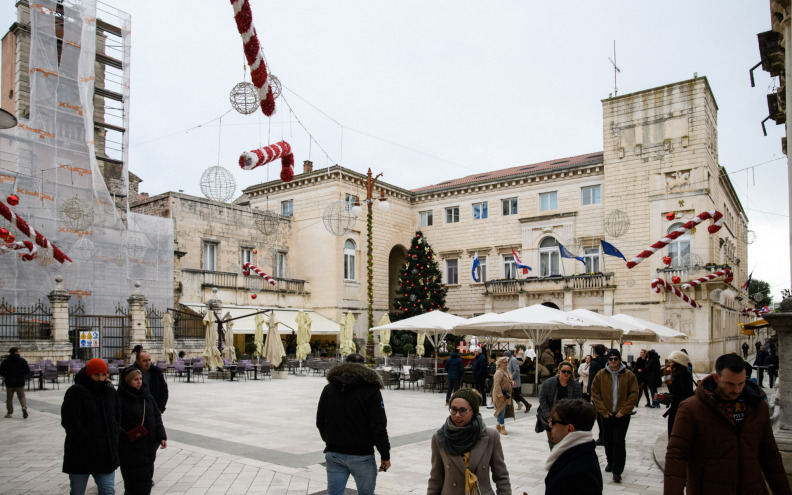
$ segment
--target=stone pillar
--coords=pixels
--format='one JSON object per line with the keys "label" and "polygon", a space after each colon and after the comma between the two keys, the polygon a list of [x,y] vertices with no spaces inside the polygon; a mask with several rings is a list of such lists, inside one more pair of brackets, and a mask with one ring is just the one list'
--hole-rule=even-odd
{"label": "stone pillar", "polygon": [[603,293],[603,315],[608,316],[613,316],[613,312],[614,294],[613,290],[604,290]]}
{"label": "stone pillar", "polygon": [[140,290],[141,282],[135,282],[135,290],[131,296],[127,299],[129,309],[130,321],[130,351],[135,345],[140,344],[146,347],[146,312],[145,307],[147,300]]}
{"label": "stone pillar", "polygon": [[56,288],[47,296],[50,302],[51,316],[51,330],[52,340],[58,342],[69,342],[68,334],[69,330],[69,310],[68,306],[70,298],[69,294],[62,286],[63,277],[56,275]]}
{"label": "stone pillar", "polygon": [[563,300],[564,298],[563,307],[563,311],[569,311],[573,310],[573,291],[569,290],[565,290],[563,294]]}
{"label": "stone pillar", "polygon": [[774,434],[782,457],[788,480],[792,483],[792,358],[792,308],[792,298],[787,298],[780,304],[780,313],[770,313],[763,315],[775,331],[778,338],[777,352],[779,357],[779,379],[776,383],[778,388],[775,400],[775,405],[780,410],[779,425],[779,430]]}

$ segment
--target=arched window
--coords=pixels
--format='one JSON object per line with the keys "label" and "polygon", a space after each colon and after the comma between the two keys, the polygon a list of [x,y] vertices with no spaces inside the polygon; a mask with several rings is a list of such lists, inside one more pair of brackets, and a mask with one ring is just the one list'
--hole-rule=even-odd
{"label": "arched window", "polygon": [[558,275],[560,268],[560,254],[558,246],[558,241],[552,237],[547,237],[541,241],[539,246],[540,264],[540,271],[539,276],[543,277],[553,275]]}
{"label": "arched window", "polygon": [[[688,232],[672,241],[668,246],[668,256],[670,256],[672,260],[671,266],[678,267],[687,263],[690,257],[690,244],[691,236],[689,232]],[[682,226],[682,223],[674,223],[666,232],[670,233]]]}
{"label": "arched window", "polygon": [[356,247],[354,241],[348,239],[345,241],[344,248],[344,280],[356,280]]}

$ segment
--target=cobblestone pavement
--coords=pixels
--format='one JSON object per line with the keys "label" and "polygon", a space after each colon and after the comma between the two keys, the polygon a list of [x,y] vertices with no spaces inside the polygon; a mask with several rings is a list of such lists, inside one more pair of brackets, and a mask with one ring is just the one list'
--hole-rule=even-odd
{"label": "cobblestone pavement", "polygon": [[[156,483],[152,494],[311,494],[325,492],[326,484],[322,450],[324,446],[315,427],[316,402],[326,381],[323,377],[290,376],[285,380],[235,382],[208,380],[204,383],[187,383],[169,380],[170,398],[164,418],[169,440],[167,449],[159,451],[154,478]],[[27,391],[30,418],[23,420],[17,402],[13,418],[0,420],[3,459],[0,463],[0,494],[68,494],[68,476],[61,472],[64,435],[59,416],[63,394],[70,384],[60,383],[60,390]],[[447,416],[443,395],[428,391],[385,389],[383,395],[388,415],[392,468],[377,477],[377,494],[425,493],[429,471],[431,437]],[[609,473],[604,473],[605,493],[661,493],[662,473],[654,463],[652,451],[655,439],[666,431],[666,421],[661,416],[662,410],[640,407],[632,420],[628,433],[627,463],[621,484],[613,484]],[[516,412],[517,422],[507,421],[508,436],[501,437],[514,493],[544,494],[545,461],[549,452],[545,435],[534,433],[537,398],[528,398],[534,406],[530,413]],[[490,426],[494,425],[492,410],[482,408],[482,415]],[[122,479],[118,471],[115,479],[118,493],[123,493]],[[602,447],[597,449],[603,468],[606,462]],[[98,493],[92,480],[87,493]],[[347,489],[355,489],[351,478]]]}

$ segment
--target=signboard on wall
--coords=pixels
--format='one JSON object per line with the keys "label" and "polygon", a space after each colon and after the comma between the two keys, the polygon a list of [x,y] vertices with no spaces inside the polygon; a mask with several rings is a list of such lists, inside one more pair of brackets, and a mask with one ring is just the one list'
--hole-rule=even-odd
{"label": "signboard on wall", "polygon": [[80,331],[80,348],[99,348],[99,331]]}

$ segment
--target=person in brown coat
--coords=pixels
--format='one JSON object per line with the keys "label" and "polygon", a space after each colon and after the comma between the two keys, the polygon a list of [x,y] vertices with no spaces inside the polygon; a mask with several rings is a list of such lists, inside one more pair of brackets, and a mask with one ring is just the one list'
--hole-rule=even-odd
{"label": "person in brown coat", "polygon": [[[469,493],[506,495],[512,493],[509,476],[500,441],[500,435],[493,430],[486,427],[478,409],[483,399],[475,389],[463,388],[452,394],[449,408],[450,416],[432,438],[431,445],[431,468],[427,491],[427,495],[452,495]],[[496,487],[494,492],[490,482],[490,476]]]}
{"label": "person in brown coat", "polygon": [[504,424],[506,411],[511,402],[511,394],[513,382],[507,369],[509,358],[505,356],[497,359],[497,370],[493,378],[493,386],[492,391],[493,403],[495,407],[494,415],[497,419],[496,431],[504,435],[508,435]]}
{"label": "person in brown coat", "polygon": [[745,360],[736,354],[726,354],[716,360],[716,372],[706,377],[697,388],[694,396],[680,403],[667,449],[664,479],[664,495],[688,493],[728,495],[733,494],[767,494],[765,480],[774,495],[792,495],[777,445],[774,438],[765,393],[755,384],[746,380]]}

